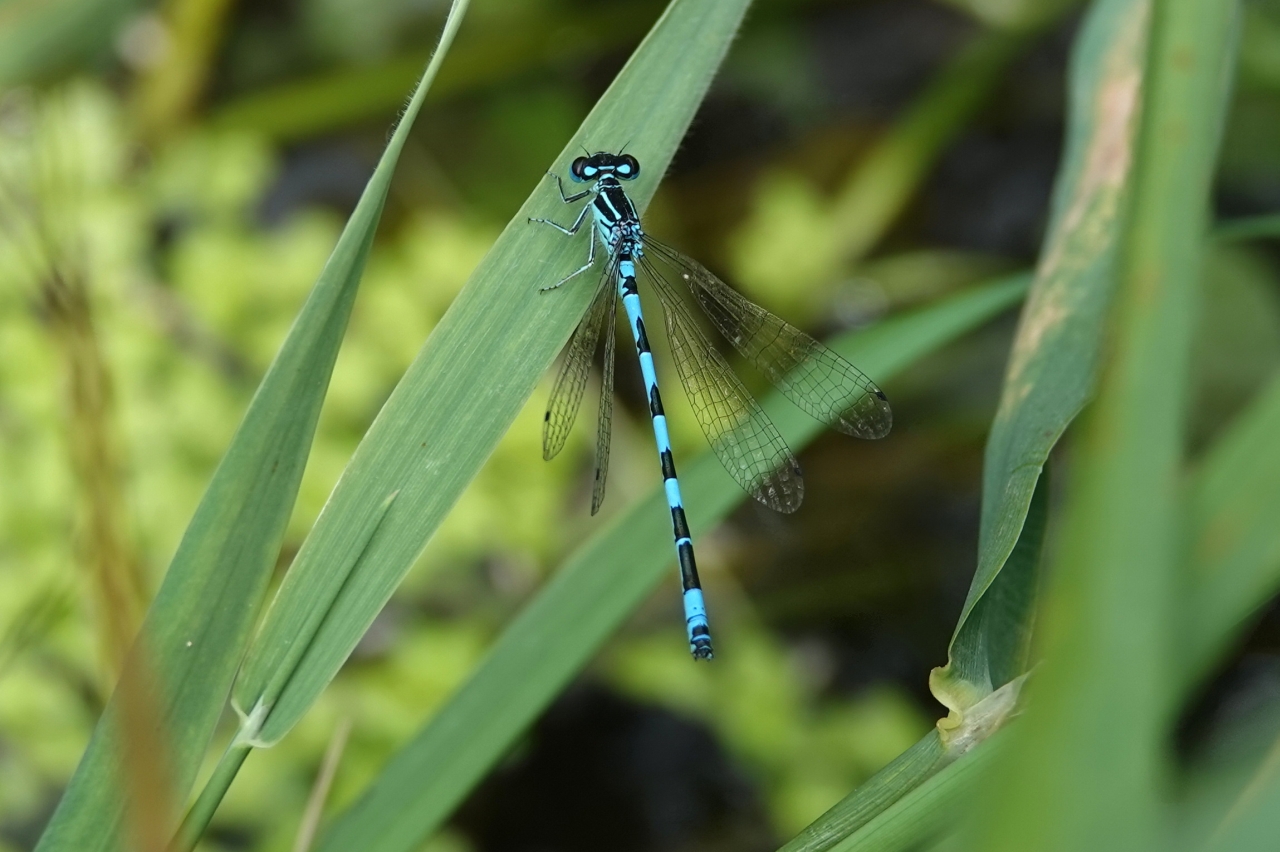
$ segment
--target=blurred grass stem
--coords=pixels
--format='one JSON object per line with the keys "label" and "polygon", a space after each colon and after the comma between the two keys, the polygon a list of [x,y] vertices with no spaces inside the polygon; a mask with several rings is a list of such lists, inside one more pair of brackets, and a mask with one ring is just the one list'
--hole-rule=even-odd
{"label": "blurred grass stem", "polygon": [[320,769],[308,800],[295,841],[292,852],[308,852],[312,847],[321,819],[324,807],[351,730],[352,724],[350,717],[343,717],[335,728],[323,758]]}
{"label": "blurred grass stem", "polygon": [[52,260],[43,291],[45,307],[66,361],[70,414],[69,443],[87,529],[79,546],[88,567],[96,605],[100,650],[104,657],[105,693],[115,689],[121,700],[114,721],[119,730],[124,785],[129,792],[128,829],[139,852],[159,852],[164,846],[171,813],[171,776],[163,723],[158,714],[154,674],[144,646],[130,650],[138,631],[147,595],[140,565],[129,535],[120,451],[114,433],[114,407],[110,373],[94,321],[86,277],[75,261],[64,257]]}
{"label": "blurred grass stem", "polygon": [[938,157],[966,125],[1001,81],[1008,66],[1025,52],[1047,24],[1057,20],[1052,18],[1033,28],[1008,30],[994,29],[978,35],[944,66],[926,90],[912,102],[906,113],[855,167],[840,189],[831,208],[831,227],[847,261],[856,261],[873,249],[899,216],[930,171],[935,167]]}
{"label": "blurred grass stem", "polygon": [[168,137],[190,117],[203,94],[212,72],[229,18],[237,0],[165,0],[159,11],[165,42],[160,48],[161,54],[152,66],[141,69],[134,94],[139,134],[143,141],[154,142]]}
{"label": "blurred grass stem", "polygon": [[78,483],[85,526],[84,539],[80,545],[96,595],[101,650],[105,657],[108,690],[118,675],[139,624],[147,595],[141,569],[129,537],[119,448],[113,432],[113,405],[110,373],[92,315],[91,301],[83,272],[72,263],[55,261],[47,274],[42,295],[50,323],[63,354],[67,371],[69,419],[68,439],[73,468]]}

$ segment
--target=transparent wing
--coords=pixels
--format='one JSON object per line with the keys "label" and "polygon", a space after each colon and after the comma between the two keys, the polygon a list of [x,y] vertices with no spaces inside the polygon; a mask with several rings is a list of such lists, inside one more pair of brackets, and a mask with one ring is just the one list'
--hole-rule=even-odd
{"label": "transparent wing", "polygon": [[886,396],[863,372],[820,342],[737,293],[702,266],[676,250],[646,237],[645,248],[650,259],[669,269],[672,277],[684,282],[717,329],[794,404],[809,415],[847,434],[866,439],[882,438],[892,427],[892,414]]}
{"label": "transparent wing", "polygon": [[766,506],[781,512],[794,512],[803,500],[803,479],[799,464],[776,428],[702,332],[684,301],[654,266],[642,256],[641,267],[656,290],[662,303],[669,340],[678,372],[696,416],[712,449],[726,469],[741,487]]}
{"label": "transparent wing", "polygon": [[604,500],[611,442],[611,422],[612,418],[615,358],[616,308],[617,290],[613,283],[613,275],[606,275],[606,284],[602,288],[602,294],[607,294],[605,311],[602,318],[605,328],[605,344],[602,368],[602,381],[598,415],[596,453],[591,514],[596,515]]}
{"label": "transparent wing", "polygon": [[543,455],[545,460],[551,460],[562,450],[573,425],[585,388],[593,357],[597,348],[601,328],[606,312],[612,308],[611,289],[607,274],[599,284],[597,293],[587,313],[573,334],[565,350],[564,359],[553,388],[544,419],[543,440]]}

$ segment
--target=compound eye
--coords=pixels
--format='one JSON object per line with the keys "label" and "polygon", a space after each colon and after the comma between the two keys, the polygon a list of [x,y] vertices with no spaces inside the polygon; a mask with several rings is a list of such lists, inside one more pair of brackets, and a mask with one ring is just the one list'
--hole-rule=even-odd
{"label": "compound eye", "polygon": [[585,180],[587,176],[585,172],[588,165],[588,160],[584,157],[578,157],[572,163],[570,167],[570,176],[573,181],[577,182],[581,182]]}
{"label": "compound eye", "polygon": [[628,180],[636,178],[639,174],[640,170],[640,165],[638,161],[634,156],[628,155],[623,155],[615,168],[615,172],[622,178]]}

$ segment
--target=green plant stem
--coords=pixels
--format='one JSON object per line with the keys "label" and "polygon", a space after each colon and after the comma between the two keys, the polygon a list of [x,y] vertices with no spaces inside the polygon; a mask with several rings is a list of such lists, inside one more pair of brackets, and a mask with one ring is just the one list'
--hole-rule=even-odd
{"label": "green plant stem", "polygon": [[166,0],[161,9],[172,43],[161,62],[140,74],[134,96],[134,106],[141,138],[148,142],[163,142],[187,120],[203,94],[216,62],[229,18],[234,8],[234,0]]}
{"label": "green plant stem", "polygon": [[959,52],[896,125],[857,166],[834,200],[831,213],[832,229],[846,259],[855,260],[866,254],[893,224],[928,171],[934,167],[939,153],[956,135],[1001,79],[1002,72],[1023,52],[1040,29],[985,32]]}
{"label": "green plant stem", "polygon": [[934,729],[808,826],[781,848],[778,852],[816,852],[843,847],[839,844],[889,810],[893,805],[936,773],[950,760],[941,742],[938,731]]}
{"label": "green plant stem", "polygon": [[181,824],[168,848],[168,852],[190,852],[202,836],[226,793],[253,747],[236,739],[226,750],[198,797]]}
{"label": "green plant stem", "polygon": [[955,818],[963,802],[973,791],[1004,746],[1005,737],[997,733],[954,761],[940,763],[932,775],[892,804],[843,841],[831,848],[830,852],[902,852],[919,847],[955,823]]}

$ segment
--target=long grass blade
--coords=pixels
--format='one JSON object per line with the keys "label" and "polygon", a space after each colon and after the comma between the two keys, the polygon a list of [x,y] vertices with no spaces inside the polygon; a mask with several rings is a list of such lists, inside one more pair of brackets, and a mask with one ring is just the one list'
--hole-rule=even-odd
{"label": "long grass blade", "polygon": [[[295,724],[337,672],[435,530],[500,439],[583,314],[593,288],[568,286],[542,294],[538,285],[556,281],[584,261],[588,244],[527,224],[528,217],[562,212],[553,184],[543,180],[505,230],[438,325],[367,433],[281,586],[233,690],[234,700],[245,721],[241,739],[261,746],[275,742]],[[562,174],[583,145],[616,149],[627,143],[646,165],[632,195],[639,207],[648,202],[740,23],[748,0],[677,0],[671,4],[553,165]],[[344,558],[389,494],[399,495],[353,565]],[[323,618],[313,624],[316,603],[324,603]]]}
{"label": "long grass blade", "polygon": [[994,774],[971,847],[986,850],[1126,850],[1159,848],[1170,686],[1179,682],[1174,654],[1180,577],[1181,507],[1179,499],[1185,402],[1200,264],[1209,226],[1209,197],[1234,57],[1233,24],[1240,4],[1221,0],[1154,3],[1131,214],[1119,233],[1122,247],[1117,304],[1111,319],[1110,357],[1102,373],[1098,398],[1085,420],[1057,553],[1043,609],[1042,663],[1028,686],[1027,709],[1011,733],[1010,749]]}
{"label": "long grass blade", "polygon": [[926,734],[923,738],[799,833],[781,848],[778,852],[822,852],[833,848],[854,835],[950,763],[951,759],[936,729]]}
{"label": "long grass blade", "polygon": [[[448,29],[368,185],[287,338],[266,375],[194,515],[144,623],[136,648],[121,683],[146,682],[154,685],[158,727],[167,734],[170,783],[179,800],[187,795],[219,718],[264,599],[298,489],[329,380],[400,151],[453,32]],[[109,705],[39,845],[40,851],[117,849],[122,843],[124,804],[121,798],[120,700],[117,695]],[[454,6],[454,28],[466,3],[462,0]]]}
{"label": "long grass blade", "polygon": [[1183,638],[1185,686],[1193,686],[1259,608],[1280,589],[1280,527],[1275,521],[1280,515],[1280,441],[1280,376],[1276,377],[1205,456],[1190,486],[1187,517],[1194,534],[1189,568],[1192,591],[1186,597]]}
{"label": "long grass blade", "polygon": [[917,849],[956,824],[957,819],[996,760],[1004,745],[1004,736],[993,736],[989,742],[949,764],[896,801],[857,832],[831,848],[831,852],[906,852]]}
{"label": "long grass blade", "polygon": [[1129,178],[1145,36],[1146,0],[1104,0],[1093,5],[1076,41],[1070,74],[1071,102],[1066,155],[1055,188],[1052,217],[1033,285],[1015,337],[1000,402],[986,448],[977,569],[950,645],[947,665],[931,673],[930,686],[937,699],[951,710],[953,724],[961,724],[966,710],[1018,674],[1020,661],[1004,653],[1025,641],[1025,636],[987,636],[987,628],[998,625],[1007,634],[1030,632],[1032,601],[1029,595],[1006,594],[992,587],[1005,581],[1026,591],[1034,587],[1023,578],[1003,575],[1019,539],[1040,472],[1049,453],[1093,391],[1101,343],[1102,318],[1110,300],[1116,252],[1116,231]]}

